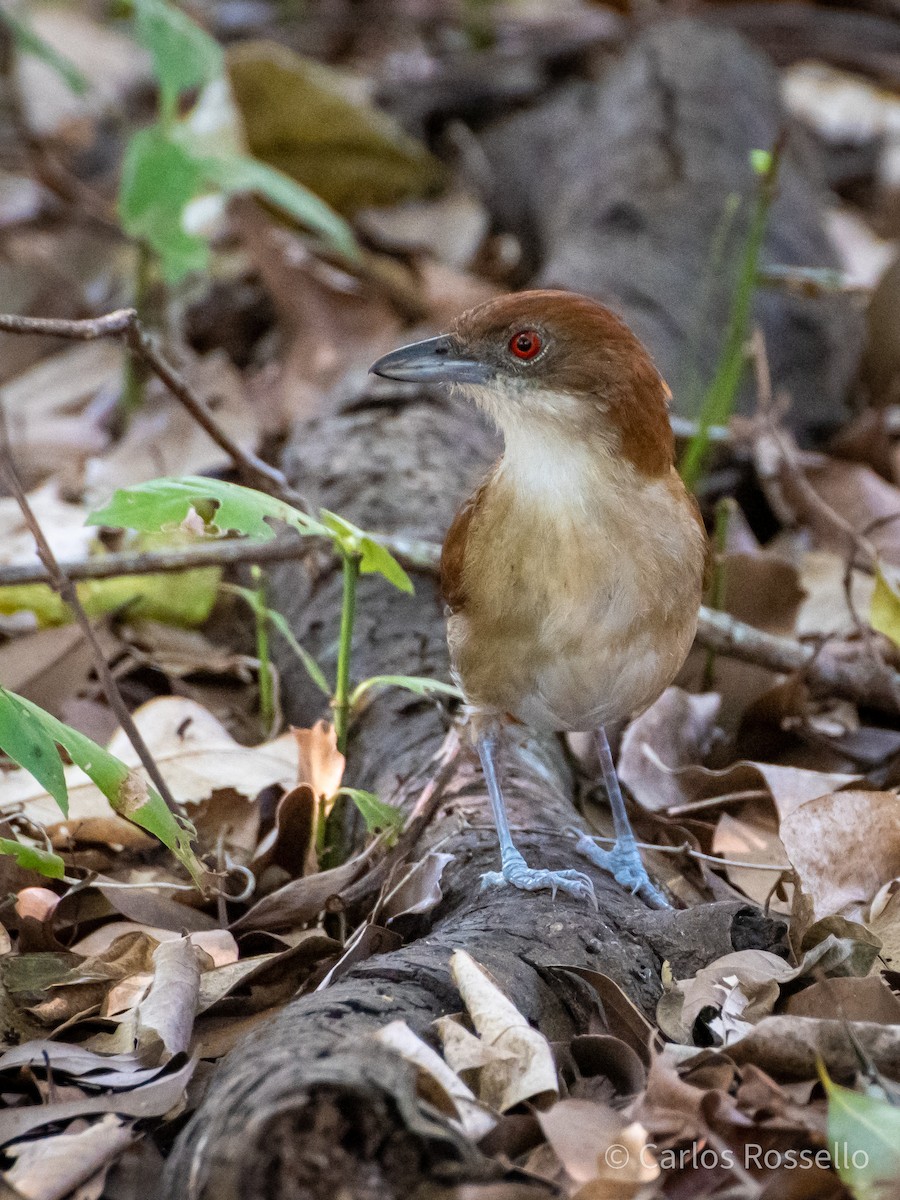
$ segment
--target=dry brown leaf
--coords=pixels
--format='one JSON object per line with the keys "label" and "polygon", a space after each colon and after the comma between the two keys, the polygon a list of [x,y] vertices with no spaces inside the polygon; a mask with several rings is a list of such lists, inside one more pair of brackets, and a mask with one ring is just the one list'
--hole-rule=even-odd
{"label": "dry brown leaf", "polygon": [[[875,962],[872,968],[873,974],[885,968],[895,971],[900,970],[900,890],[896,890],[896,881],[892,881],[894,889],[886,903],[878,908],[877,913],[869,919],[867,926],[870,930],[881,941],[880,960]],[[876,909],[873,903],[872,910]]]}
{"label": "dry brown leaf", "polygon": [[836,914],[862,922],[876,894],[885,883],[900,875],[900,798],[893,792],[842,791],[819,796],[795,807],[781,818],[780,836],[803,891],[812,901],[814,920]]}
{"label": "dry brown leaf", "polygon": [[[109,948],[121,935],[139,931],[154,939],[157,943],[179,940],[182,934],[171,929],[139,924],[128,921],[114,921],[100,927],[73,944],[70,948],[74,953],[85,955],[97,955]],[[214,968],[238,961],[238,947],[233,935],[224,929],[213,929],[188,933],[188,940],[208,955]]]}
{"label": "dry brown leaf", "polygon": [[336,732],[333,725],[320,719],[311,729],[292,728],[291,732],[298,748],[297,767],[297,783],[309,785],[318,798],[331,798],[341,785],[345,767],[345,757],[337,748]]}
{"label": "dry brown leaf", "polygon": [[703,1009],[709,1006],[722,1010],[725,1027],[722,1031],[725,1044],[732,1040],[738,1026],[733,1022],[738,1019],[742,1026],[740,1033],[772,1011],[779,995],[779,983],[795,978],[798,971],[777,955],[761,950],[740,950],[724,956],[699,971],[693,979],[678,982],[677,986],[684,997],[682,1020],[691,1029]]}
{"label": "dry brown leaf", "polygon": [[455,1113],[458,1125],[469,1138],[477,1142],[495,1127],[498,1120],[481,1106],[473,1093],[435,1051],[419,1038],[403,1020],[395,1020],[383,1027],[374,1035],[375,1039],[390,1047],[415,1066],[445,1093]]}
{"label": "dry brown leaf", "polygon": [[294,928],[314,919],[322,910],[328,901],[358,879],[363,872],[377,843],[373,842],[363,853],[335,868],[293,880],[258,901],[244,914],[229,926],[234,933],[244,933],[250,930],[263,930],[276,931]]}
{"label": "dry brown leaf", "polygon": [[[91,460],[86,466],[85,479],[86,500],[91,504],[105,501],[116,488],[129,486],[162,476],[198,475],[230,466],[231,459],[170,393],[154,380],[149,386],[149,398],[133,418],[125,435],[109,453]],[[199,358],[182,350],[181,370],[192,390],[212,409],[217,425],[244,450],[252,452],[258,448],[260,433],[254,411],[248,400],[241,375],[221,351]]]}
{"label": "dry brown leaf", "polygon": [[877,974],[863,978],[838,977],[821,980],[788,997],[784,1010],[787,1015],[818,1019],[839,1017],[851,1021],[864,1021],[895,1025],[900,1025],[900,999]]}
{"label": "dry brown leaf", "polygon": [[[856,530],[861,533],[877,520],[895,516],[900,509],[900,490],[865,465],[819,456],[813,470],[807,472],[808,481],[819,496],[824,501]],[[845,558],[848,551],[846,533],[824,516],[821,510],[810,502],[803,491],[797,487],[790,472],[783,470],[782,487],[805,525],[812,531],[818,547]],[[900,531],[896,520],[888,520],[866,534],[884,561],[900,566]]]}
{"label": "dry brown leaf", "polygon": [[[713,836],[712,853],[728,859],[745,861],[749,864],[783,864],[786,872],[790,872],[791,865],[778,834],[777,821],[774,814],[762,810],[760,804],[742,806],[742,814],[753,813],[753,821],[735,817],[726,812],[720,815]],[[780,877],[776,871],[730,866],[724,868],[729,882],[758,904],[768,903],[773,911],[788,913],[792,910],[790,903],[771,894]]]}
{"label": "dry brown leaf", "polygon": [[400,869],[401,880],[388,892],[381,914],[388,925],[402,916],[427,913],[436,907],[443,898],[440,882],[444,869],[455,857],[451,854],[431,851],[414,865],[403,864]]}
{"label": "dry brown leaf", "polygon": [[573,1200],[630,1200],[642,1186],[655,1180],[660,1174],[659,1166],[648,1142],[647,1132],[641,1125],[629,1121],[609,1106],[586,1100],[563,1099],[544,1112],[538,1112],[537,1118],[550,1145],[577,1188],[573,1193]]}
{"label": "dry brown leaf", "polygon": [[149,991],[136,1010],[135,1035],[137,1044],[147,1059],[165,1062],[188,1048],[198,1004],[201,969],[197,954],[189,939],[185,937],[176,941],[162,942],[153,955],[154,978]]}
{"label": "dry brown leaf", "polygon": [[[668,771],[663,763],[657,759],[656,765],[661,774],[674,774],[683,796],[681,804],[674,809],[674,813],[689,811],[685,806],[722,797],[744,796],[748,792],[757,795],[768,791],[782,819],[799,805],[823,795],[837,791],[861,780],[862,776],[833,772],[822,772],[764,762],[739,761],[722,770],[713,770],[700,766],[686,767],[674,773]],[[653,753],[648,747],[646,751],[648,762],[653,763]]]}
{"label": "dry brown leaf", "polygon": [[654,812],[683,803],[683,793],[677,769],[702,763],[713,742],[721,699],[716,693],[694,695],[674,686],[667,689],[651,707],[628,725],[622,737],[618,766],[619,778],[643,807]]}
{"label": "dry brown leaf", "polygon": [[482,966],[463,950],[455,950],[451,959],[451,973],[479,1037],[486,1050],[504,1055],[485,1064],[479,1072],[478,1098],[501,1113],[523,1101],[558,1093],[556,1070],[551,1049],[545,1038],[535,1029],[496,985]]}

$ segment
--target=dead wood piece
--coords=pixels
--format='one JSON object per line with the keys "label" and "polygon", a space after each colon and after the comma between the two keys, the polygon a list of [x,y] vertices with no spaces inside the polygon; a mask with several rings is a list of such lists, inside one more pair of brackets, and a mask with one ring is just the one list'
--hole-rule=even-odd
{"label": "dead wood piece", "polygon": [[[711,380],[720,354],[757,188],[750,151],[771,149],[783,128],[789,129],[762,261],[816,269],[838,265],[824,227],[827,193],[820,154],[802,130],[790,124],[779,99],[779,79],[771,62],[735,31],[688,18],[649,25],[598,83],[570,85],[534,107],[489,126],[480,139],[494,182],[486,198],[499,225],[517,235],[525,253],[527,282],[585,292],[613,305],[646,343],[673,390],[675,411],[682,417],[695,418],[704,386]],[[808,299],[760,288],[754,301],[754,318],[765,332],[776,390],[786,389],[793,400],[788,420],[804,436],[839,420],[861,350],[862,316],[851,297],[836,295]],[[750,380],[740,400],[744,412],[753,405]]]}
{"label": "dead wood piece", "polygon": [[[411,852],[412,860],[435,847],[454,856],[441,878],[442,903],[429,915],[401,918],[408,945],[352,966],[332,986],[293,1001],[219,1066],[206,1099],[182,1134],[167,1167],[163,1193],[174,1200],[268,1200],[287,1196],[410,1197],[420,1183],[484,1179],[492,1169],[446,1125],[446,1118],[415,1096],[410,1073],[365,1038],[398,1017],[433,1043],[432,1021],[462,1007],[448,970],[452,951],[462,947],[483,964],[531,1021],[554,1041],[584,1030],[597,1002],[583,981],[549,968],[566,964],[597,969],[612,977],[646,1013],[655,1005],[664,958],[679,977],[736,948],[777,946],[784,930],[746,903],[710,905],[686,911],[652,912],[598,871],[593,873],[601,911],[567,899],[480,888],[480,875],[497,864],[496,842],[474,753],[463,750],[453,762],[436,814]],[[439,541],[457,505],[496,447],[466,406],[449,401],[364,408],[302,427],[287,457],[288,475],[310,482],[314,501],[396,538]],[[350,735],[350,782],[373,789],[386,799],[404,795],[409,809],[427,781],[421,774],[445,740],[445,709],[402,692],[386,691],[359,715]],[[408,597],[371,578],[363,578],[354,639],[355,676],[388,672],[446,673],[445,625],[432,571],[414,572],[416,596]],[[558,741],[523,737],[505,750],[501,765],[513,829],[526,857],[552,868],[571,865],[573,843],[565,827],[578,824],[569,770]],[[304,562],[275,568],[269,594],[306,645],[330,668],[340,590],[339,572],[329,564]],[[291,720],[302,724],[320,714],[321,700],[287,658],[281,662],[284,704]],[[369,910],[360,892],[344,897],[350,927]]]}

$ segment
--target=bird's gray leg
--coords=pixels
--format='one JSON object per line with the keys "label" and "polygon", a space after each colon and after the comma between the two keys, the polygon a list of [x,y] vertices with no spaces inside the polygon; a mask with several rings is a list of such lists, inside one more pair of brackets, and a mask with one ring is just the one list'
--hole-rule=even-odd
{"label": "bird's gray leg", "polygon": [[597,731],[596,737],[604,783],[611,808],[616,843],[610,851],[603,850],[586,834],[580,834],[575,850],[593,863],[612,874],[617,881],[633,893],[639,894],[650,906],[657,908],[671,907],[665,897],[650,880],[642,861],[626,810],[605,729],[601,726]]}
{"label": "bird's gray leg", "polygon": [[476,742],[497,830],[501,854],[501,872],[486,872],[482,877],[482,886],[510,885],[527,891],[550,890],[553,895],[559,890],[577,898],[589,899],[597,906],[592,882],[584,873],[574,870],[554,871],[530,868],[513,843],[505,805],[496,771],[495,756],[498,735],[492,731],[479,734]]}

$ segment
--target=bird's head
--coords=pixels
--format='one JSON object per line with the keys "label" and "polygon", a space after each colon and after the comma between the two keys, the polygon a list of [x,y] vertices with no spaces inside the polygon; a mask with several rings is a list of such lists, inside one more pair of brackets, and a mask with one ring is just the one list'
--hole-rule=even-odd
{"label": "bird's head", "polygon": [[669,391],[640,341],[608,308],[588,297],[561,291],[543,290],[505,295],[462,313],[448,333],[397,349],[374,362],[371,372],[394,380],[455,385],[489,414],[507,438],[572,438],[578,446],[593,440],[627,459],[643,473],[654,477],[669,472],[673,462],[673,440],[668,414]]}

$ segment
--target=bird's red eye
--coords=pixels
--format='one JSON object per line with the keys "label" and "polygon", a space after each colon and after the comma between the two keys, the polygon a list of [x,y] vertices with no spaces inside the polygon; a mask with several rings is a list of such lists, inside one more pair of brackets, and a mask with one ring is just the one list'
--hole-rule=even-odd
{"label": "bird's red eye", "polygon": [[542,340],[535,330],[522,330],[513,335],[509,342],[508,347],[511,353],[516,357],[523,360],[533,359],[538,353],[542,346]]}

